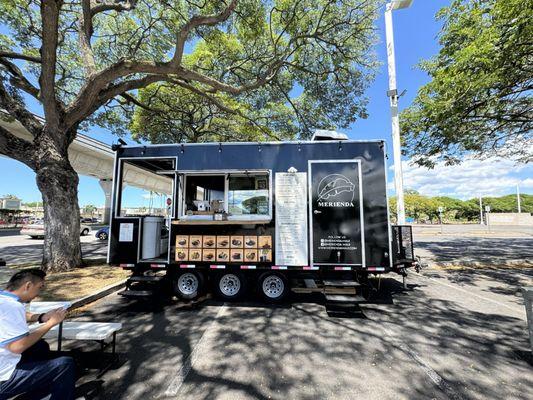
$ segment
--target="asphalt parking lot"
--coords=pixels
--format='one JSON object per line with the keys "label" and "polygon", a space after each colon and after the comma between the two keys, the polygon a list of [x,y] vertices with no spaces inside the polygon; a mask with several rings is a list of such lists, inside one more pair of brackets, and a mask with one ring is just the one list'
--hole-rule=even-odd
{"label": "asphalt parking lot", "polygon": [[[26,235],[21,235],[16,231],[10,231],[3,235],[0,235],[0,259],[4,259],[11,266],[23,264],[28,264],[33,263],[38,264],[42,259],[43,243],[43,239],[33,239]],[[80,236],[83,258],[105,258],[107,254],[107,241],[100,241],[94,236],[99,227],[92,227],[92,231],[86,236]]]}
{"label": "asphalt parking lot", "polygon": [[119,337],[119,362],[101,378],[95,378],[92,371],[79,380],[79,391],[89,399],[299,399],[533,399],[532,355],[528,348],[526,317],[519,288],[533,283],[533,270],[442,271],[429,269],[420,275],[411,274],[408,279],[408,289],[404,290],[400,280],[389,277],[382,279],[380,291],[372,303],[362,306],[363,313],[337,317],[328,312],[319,296],[296,295],[283,305],[274,307],[249,300],[231,304],[210,299],[193,306],[176,301],[155,309],[148,304],[129,301],[113,295],[99,301],[81,315],[80,319],[123,322],[124,328]]}
{"label": "asphalt parking lot", "polygon": [[415,253],[431,265],[468,265],[472,264],[499,266],[511,264],[519,265],[528,264],[533,265],[533,226],[495,226],[489,227],[476,224],[468,224],[464,225],[413,225],[413,237],[415,245]]}
{"label": "asphalt parking lot", "polygon": [[[525,312],[519,288],[533,285],[533,268],[503,268],[507,262],[531,264],[533,257],[533,233],[530,229],[502,229],[488,234],[483,227],[450,227],[441,235],[438,226],[414,227],[415,249],[431,267],[408,276],[408,289],[404,290],[400,278],[389,274],[381,280],[380,290],[369,304],[361,306],[362,312],[339,316],[326,308],[320,295],[294,295],[283,305],[271,306],[257,302],[252,295],[237,303],[224,303],[211,298],[192,305],[175,300],[160,307],[111,295],[82,310],[76,317],[81,320],[123,322],[118,341],[119,361],[100,378],[94,369],[85,370],[78,382],[79,394],[88,399],[300,399],[533,399],[533,357],[529,347]],[[15,255],[18,259],[39,258],[43,242],[21,237],[0,237],[0,258],[5,254]],[[77,358],[92,359],[92,365],[103,360],[91,353],[92,345],[80,342],[66,342],[66,349],[73,350]],[[449,270],[435,268],[436,263],[467,264],[472,261],[494,266],[492,268]],[[92,248],[97,256],[105,255],[107,245],[90,237],[81,238],[84,253]]]}

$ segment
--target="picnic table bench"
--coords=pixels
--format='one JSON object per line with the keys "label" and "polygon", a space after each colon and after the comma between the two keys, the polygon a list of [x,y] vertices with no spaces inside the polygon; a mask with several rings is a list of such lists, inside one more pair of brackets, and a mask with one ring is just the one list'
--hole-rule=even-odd
{"label": "picnic table bench", "polygon": [[[43,336],[46,338],[57,338],[58,342],[57,350],[61,351],[62,339],[73,340],[87,340],[100,342],[102,351],[103,351],[107,340],[112,337],[112,354],[115,355],[116,343],[116,334],[122,327],[122,323],[102,322],[63,321],[59,325],[55,326]],[[59,308],[68,309],[72,304],[67,301],[61,301],[49,302],[33,302],[29,304],[29,311],[33,313],[44,313]],[[34,329],[41,324],[38,323],[30,325],[30,330]]]}
{"label": "picnic table bench", "polygon": [[55,326],[44,335],[44,338],[57,338],[59,344],[59,341],[64,339],[69,340],[79,340],[96,341],[100,343],[102,351],[103,351],[107,340],[111,337],[112,353],[115,356],[116,344],[116,334],[122,327],[122,323],[100,322],[91,322],[63,321],[61,332],[60,331],[59,326]]}

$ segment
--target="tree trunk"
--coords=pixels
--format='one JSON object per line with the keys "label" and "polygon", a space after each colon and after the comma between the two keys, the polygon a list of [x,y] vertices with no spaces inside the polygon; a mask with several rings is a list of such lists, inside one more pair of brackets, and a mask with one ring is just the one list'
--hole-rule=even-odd
{"label": "tree trunk", "polygon": [[79,179],[77,174],[68,160],[67,143],[59,144],[43,132],[39,145],[39,154],[35,172],[37,185],[41,192],[43,200],[45,233],[42,264],[42,268],[46,271],[54,272],[65,271],[80,266],[82,262],[80,242],[80,217],[77,192]]}

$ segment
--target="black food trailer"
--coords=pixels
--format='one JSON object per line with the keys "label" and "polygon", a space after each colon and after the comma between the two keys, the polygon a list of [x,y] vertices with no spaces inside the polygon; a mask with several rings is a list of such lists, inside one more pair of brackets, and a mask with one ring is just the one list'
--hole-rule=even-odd
{"label": "black food trailer", "polygon": [[[390,226],[388,210],[385,145],[384,141],[325,140],[317,136],[312,141],[290,142],[173,144],[166,145],[114,146],[116,153],[108,257],[108,263],[133,270],[122,296],[150,296],[160,290],[150,284],[163,282],[179,297],[192,300],[210,287],[224,299],[236,299],[246,290],[254,287],[266,301],[279,301],[290,291],[322,291],[330,301],[349,302],[361,301],[368,274],[402,273],[416,264],[413,252],[411,228],[407,226]],[[142,189],[148,205],[133,207],[128,206],[135,187]],[[163,194],[163,200],[157,208],[152,198],[153,193]]]}

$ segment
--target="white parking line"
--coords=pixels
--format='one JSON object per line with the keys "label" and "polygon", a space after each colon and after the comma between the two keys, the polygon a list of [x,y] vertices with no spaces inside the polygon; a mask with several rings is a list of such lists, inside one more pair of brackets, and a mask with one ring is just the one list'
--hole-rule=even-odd
{"label": "white parking line", "polygon": [[463,400],[464,398],[451,387],[449,383],[434,370],[429,365],[421,356],[398,338],[384,325],[382,325],[384,331],[387,335],[394,343],[398,347],[415,362],[418,367],[434,382],[437,387],[447,395],[447,397],[453,400]]}
{"label": "white parking line", "polygon": [[176,396],[186,378],[200,355],[202,354],[214,337],[215,326],[218,322],[218,318],[224,315],[227,310],[226,303],[219,308],[219,309],[216,315],[204,332],[191,352],[172,379],[163,396]]}
{"label": "white parking line", "polygon": [[[499,301],[495,300],[479,295],[455,285],[450,284],[442,282],[439,280],[422,275],[417,276],[423,277],[436,283],[456,290],[467,294],[471,297],[476,297],[478,298],[506,308],[515,312],[522,310],[522,308],[518,306],[514,307],[508,305]],[[525,312],[520,318],[525,320]]]}

